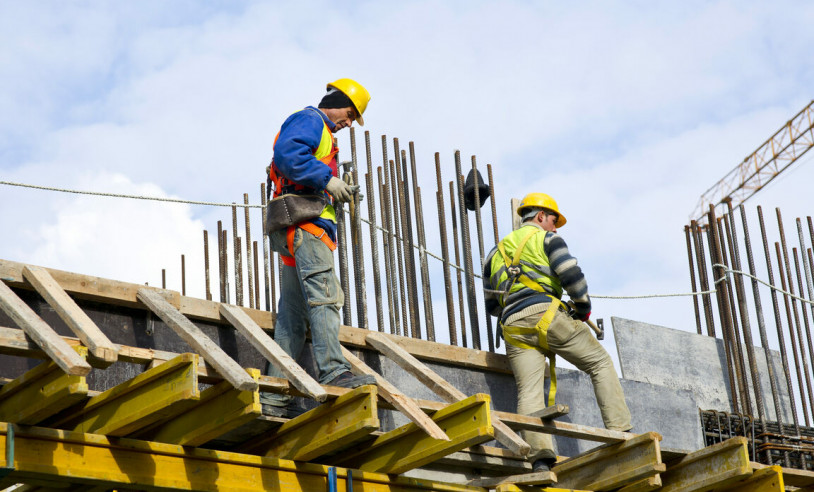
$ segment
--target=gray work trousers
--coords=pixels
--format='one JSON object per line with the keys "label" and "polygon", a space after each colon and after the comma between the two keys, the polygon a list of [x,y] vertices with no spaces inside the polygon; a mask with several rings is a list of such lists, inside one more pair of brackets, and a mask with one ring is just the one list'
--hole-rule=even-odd
{"label": "gray work trousers", "polygon": [[[632,429],[630,412],[625,402],[623,391],[609,354],[584,323],[572,319],[564,312],[559,309],[548,329],[547,340],[550,350],[589,375],[592,381],[595,395],[605,427],[611,430],[626,431]],[[548,396],[544,388],[545,368],[545,356],[541,349],[527,349],[517,347],[507,342],[506,351],[516,380],[518,396],[517,414],[529,414],[544,409],[547,405]],[[557,458],[556,450],[550,434],[525,430],[520,433],[531,447],[529,461],[545,458]],[[534,327],[551,303],[543,303],[532,306],[509,317],[505,324],[510,326]],[[515,339],[531,346],[539,347],[538,335],[516,335]]]}

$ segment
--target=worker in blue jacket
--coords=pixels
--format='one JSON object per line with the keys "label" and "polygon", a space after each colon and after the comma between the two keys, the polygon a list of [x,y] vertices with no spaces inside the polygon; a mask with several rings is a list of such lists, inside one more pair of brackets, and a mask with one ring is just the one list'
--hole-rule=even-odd
{"label": "worker in blue jacket", "polygon": [[[334,203],[349,202],[359,186],[351,186],[339,178],[337,160],[338,149],[334,133],[357,122],[363,126],[363,114],[370,99],[368,91],[356,81],[344,78],[327,85],[327,91],[317,107],[309,106],[291,115],[283,124],[275,140],[273,160],[269,168],[269,183],[275,197],[291,194],[323,196],[325,205],[318,217],[269,233],[271,248],[280,254],[283,264],[280,301],[274,334],[275,341],[295,360],[300,356],[306,340],[306,332],[309,327],[320,384],[353,388],[367,384],[375,384],[375,377],[368,375],[355,376],[350,371],[350,365],[342,354],[338,336],[340,324],[339,310],[344,304],[344,295],[334,270],[333,252],[336,239],[336,216]],[[291,396],[263,392],[261,399],[264,415],[292,417],[303,410],[290,406]],[[276,377],[285,377],[278,368],[268,365],[267,374]]]}

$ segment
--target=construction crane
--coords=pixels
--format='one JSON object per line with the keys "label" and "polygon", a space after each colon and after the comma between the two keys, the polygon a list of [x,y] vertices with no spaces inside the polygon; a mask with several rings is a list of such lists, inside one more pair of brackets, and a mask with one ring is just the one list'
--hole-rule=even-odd
{"label": "construction crane", "polygon": [[814,115],[812,115],[814,99],[741,163],[729,172],[719,181],[702,194],[695,209],[690,216],[690,220],[696,220],[700,226],[705,223],[710,204],[717,206],[731,199],[733,207],[740,205],[764,187],[814,146]]}

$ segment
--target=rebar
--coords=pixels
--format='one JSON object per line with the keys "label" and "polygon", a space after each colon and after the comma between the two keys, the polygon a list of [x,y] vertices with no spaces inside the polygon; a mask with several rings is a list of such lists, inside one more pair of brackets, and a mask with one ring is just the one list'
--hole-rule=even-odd
{"label": "rebar", "polygon": [[[361,213],[359,193],[352,194],[350,223],[351,231],[351,238],[354,266],[353,271],[356,296],[357,321],[360,328],[369,329],[367,306],[366,285],[364,251],[364,244],[362,239],[361,218]],[[357,156],[355,133],[355,128],[351,127],[350,131],[351,153],[353,184],[359,185],[358,161]]]}
{"label": "rebar", "polygon": [[684,229],[687,249],[692,293],[694,294],[692,297],[697,328],[697,333],[702,336],[702,330],[699,307],[698,302],[696,285],[695,272],[690,235],[690,226],[685,225]]}
{"label": "rebar", "polygon": [[[742,204],[740,207],[744,237],[745,247],[749,272],[752,276],[751,283],[755,305],[759,334],[766,361],[773,403],[775,410],[775,417],[778,423],[779,428],[783,429],[783,419],[773,362],[769,346],[758,283],[755,277],[756,273],[755,265],[751,247],[751,243],[745,209]],[[789,463],[789,459],[788,450],[784,454],[785,463]],[[771,458],[769,453],[767,453],[768,462],[771,463]]]}
{"label": "rebar", "polygon": [[465,318],[464,298],[462,281],[460,268],[458,267],[461,263],[459,250],[456,205],[456,196],[454,190],[454,186],[452,181],[449,182],[450,194],[450,214],[452,221],[452,233],[455,257],[458,299],[460,308],[461,339],[463,347],[467,347],[467,336]]}
{"label": "rebar", "polygon": [[711,298],[709,293],[707,293],[710,289],[707,273],[703,239],[701,235],[701,229],[694,219],[691,223],[692,238],[695,247],[696,261],[699,272],[699,278],[701,285],[701,289],[705,292],[702,296],[702,304],[704,308],[705,317],[707,328],[707,335],[711,337],[716,337],[713,313],[712,308]]}
{"label": "rebar", "polygon": [[[244,209],[244,216],[246,236],[246,255],[247,277],[249,304],[249,308],[255,308],[254,281],[255,276],[254,273],[252,253],[252,246],[250,226],[250,222],[249,207],[247,206]],[[249,196],[245,192],[243,196],[245,205],[249,205]]]}
{"label": "rebar", "polygon": [[[800,394],[801,403],[803,411],[805,426],[810,426],[809,414],[804,385],[800,359],[798,352],[795,329],[792,312],[789,301],[788,295],[784,293],[783,298],[787,316],[787,320],[789,327],[789,336],[792,349]],[[783,264],[783,258],[780,243],[775,241],[775,246],[777,258],[780,280],[781,278],[781,287],[783,291],[787,291],[786,279],[786,275]]]}
{"label": "rebar", "polygon": [[[758,416],[759,420],[764,420],[765,416],[763,394],[760,374],[758,370],[754,350],[751,328],[746,300],[746,296],[742,278],[739,274],[734,276],[736,293],[741,320],[743,342],[745,346],[752,378],[753,388]],[[737,243],[737,233],[734,222],[734,214],[732,208],[731,201],[726,201],[730,212],[726,215],[728,227],[728,234],[730,245],[730,255],[734,269],[742,271]]]}
{"label": "rebar", "polygon": [[[797,435],[801,434],[793,389],[789,360],[787,355],[785,339],[783,332],[779,304],[777,297],[777,293],[775,289],[770,289],[770,293],[772,301],[779,347],[781,355],[781,359],[789,397],[793,422]],[[767,274],[770,286],[775,284],[768,241],[762,212],[762,208],[758,205],[757,210],[767,269]],[[781,270],[781,279],[782,277],[782,268]]]}
{"label": "rebar", "polygon": [[261,229],[263,232],[262,236],[263,252],[264,275],[265,311],[271,311],[271,296],[270,285],[273,278],[273,264],[270,260],[268,236],[265,232],[265,226],[267,219],[267,206],[268,198],[265,189],[265,183],[260,183],[261,202],[262,206],[261,211]]}
{"label": "rebar", "polygon": [[223,302],[230,303],[230,285],[228,275],[228,231],[222,229],[222,243],[223,249],[222,253],[223,271],[224,272],[223,279],[223,286],[222,295],[224,298]]}
{"label": "rebar", "polygon": [[166,289],[166,269],[162,269],[162,289]]}
{"label": "rebar", "polygon": [[[802,329],[797,308],[797,300],[791,296],[791,303],[794,320],[794,326],[797,332],[797,340],[799,341],[800,359],[803,365],[810,406],[809,408],[814,412],[814,393],[812,390],[810,372],[805,352],[803,338]],[[795,294],[794,285],[788,252],[786,244],[784,227],[781,214],[779,208],[776,208],[776,212],[783,254],[783,258],[788,282],[788,291],[793,297]],[[801,400],[805,401],[805,393],[801,389]],[[808,412],[806,411],[806,421],[808,426]]]}
{"label": "rebar", "polygon": [[253,250],[253,254],[254,284],[254,298],[256,301],[255,305],[255,309],[260,309],[260,304],[259,300],[260,296],[259,289],[259,267],[258,248],[257,241],[254,241],[252,245]]}
{"label": "rebar", "polygon": [[227,269],[225,265],[225,246],[223,233],[225,232],[222,226],[222,221],[217,221],[218,233],[218,257],[219,279],[220,302],[227,302],[226,297],[226,289],[225,285],[226,281]]}
{"label": "rebar", "polygon": [[461,172],[461,166],[460,151],[455,150],[455,166],[456,170],[458,202],[461,222],[462,240],[462,245],[464,260],[465,278],[470,319],[470,325],[472,336],[473,348],[481,349],[481,344],[474,283],[471,248],[471,241],[469,230],[468,218],[464,201],[464,178]]}
{"label": "rebar", "polygon": [[181,254],[181,293],[184,297],[186,295],[185,284],[185,255]]}
{"label": "rebar", "polygon": [[496,210],[496,205],[495,190],[491,164],[487,164],[488,177],[489,181],[490,197],[493,225],[494,236],[495,244],[499,243],[500,239],[498,228],[498,224]]}
{"label": "rebar", "polygon": [[208,237],[208,233],[205,229],[203,232],[204,246],[204,262],[205,284],[205,294],[206,300],[210,301],[212,300],[212,296],[210,288],[210,269],[209,258]]}
{"label": "rebar", "polygon": [[419,308],[417,286],[415,275],[415,264],[413,234],[409,193],[407,188],[408,184],[406,157],[406,152],[398,150],[398,139],[394,138],[395,153],[396,157],[395,165],[397,180],[402,228],[402,239],[404,246],[405,276],[407,284],[408,306],[410,315],[411,337],[421,339],[421,331],[419,321]]}
{"label": "rebar", "polygon": [[352,296],[347,295],[350,286],[348,268],[348,259],[346,243],[346,230],[344,208],[338,203],[335,208],[337,231],[337,239],[336,243],[338,252],[339,262],[339,275],[342,292],[345,293],[342,313],[343,315],[343,324],[347,326],[352,326],[352,318],[350,298]]}
{"label": "rebar", "polygon": [[419,260],[421,270],[422,286],[422,293],[424,309],[427,340],[435,342],[434,318],[428,261],[426,251],[426,240],[424,227],[423,206],[421,193],[421,189],[417,184],[415,151],[413,142],[409,142],[410,159],[413,178],[413,187],[415,198],[415,216],[418,236]]}
{"label": "rebar", "polygon": [[[801,220],[797,217],[796,222],[800,244],[800,249],[803,262],[803,267],[806,283],[806,290],[808,293],[808,301],[814,301],[814,285],[812,285],[812,274],[811,269],[812,265],[806,253],[806,247]],[[809,353],[810,359],[814,364],[814,350],[812,350],[812,341],[811,334],[808,330],[808,324],[806,320],[806,324],[808,335]],[[810,304],[812,315],[812,321],[814,321],[814,304]],[[800,285],[801,298],[805,298],[802,283]],[[804,315],[807,319],[807,312],[804,304],[801,308]]]}
{"label": "rebar", "polygon": [[385,271],[389,273],[385,275],[385,291],[387,295],[388,307],[388,312],[391,334],[401,334],[399,319],[398,298],[398,286],[394,279],[396,270],[394,256],[394,246],[390,236],[390,232],[391,226],[387,209],[388,195],[386,186],[384,185],[383,178],[382,166],[378,166],[377,170],[378,186],[379,184],[380,208],[383,228],[382,239],[382,244],[384,256]]}
{"label": "rebar", "polygon": [[[480,195],[480,186],[479,175],[476,163],[476,156],[471,156],[473,178],[474,182],[474,202],[476,225],[479,253],[479,258],[478,265],[482,265],[485,256],[483,240],[483,231],[480,208],[481,208]],[[487,313],[486,320],[487,336],[489,351],[494,353],[495,349],[495,341],[492,323],[492,318]]]}
{"label": "rebar", "polygon": [[437,202],[438,220],[441,243],[443,263],[444,287],[447,310],[448,326],[450,341],[450,345],[457,345],[457,330],[455,320],[455,309],[452,294],[452,290],[450,270],[449,253],[446,224],[440,162],[440,153],[436,152],[435,156],[437,187],[436,198]]}
{"label": "rebar", "polygon": [[384,319],[380,275],[377,223],[375,209],[375,194],[373,186],[372,173],[373,174],[371,149],[369,131],[364,132],[365,138],[367,170],[365,177],[366,190],[367,194],[368,218],[370,226],[369,232],[371,244],[371,255],[373,270],[375,304],[376,302],[377,329],[380,333],[384,331]]}
{"label": "rebar", "polygon": [[[735,375],[739,369],[737,363],[734,363],[734,357],[729,327],[728,301],[725,297],[726,293],[726,289],[720,284],[726,281],[726,275],[724,267],[713,267],[713,272],[718,268],[720,282],[716,285],[716,294],[720,320],[723,328],[722,333],[730,385],[732,404],[732,410],[738,412],[740,408],[739,399],[739,392],[738,385],[741,379],[740,374]],[[716,224],[714,207],[710,207],[708,214],[708,228],[707,228],[710,252],[710,256],[714,265],[721,264],[716,231]]]}
{"label": "rebar", "polygon": [[395,245],[397,265],[399,274],[397,280],[399,284],[399,290],[401,305],[401,311],[403,323],[403,336],[411,337],[410,319],[407,313],[407,286],[405,270],[404,253],[404,246],[402,238],[403,230],[401,226],[400,215],[397,211],[400,207],[397,181],[397,177],[395,169],[395,162],[391,159],[389,162],[389,176],[386,171],[385,176],[388,180],[387,186],[392,194],[392,200],[388,208],[388,214],[393,222],[393,226],[391,238]]}
{"label": "rebar", "polygon": [[234,272],[236,296],[236,304],[239,306],[243,306],[243,295],[242,272],[241,250],[240,243],[240,239],[237,232],[237,210],[234,201],[231,208],[232,212],[232,223],[234,247]]}
{"label": "rebar", "polygon": [[[805,329],[809,360],[813,360],[811,355],[814,354],[814,348],[812,348],[812,336],[807,311],[801,302],[801,311],[803,318],[803,324]],[[800,265],[797,247],[792,248],[797,280],[800,291],[801,297],[804,297],[803,289],[804,291],[803,281],[800,269]],[[808,381],[809,394],[810,398],[814,398],[814,392],[812,392],[810,378]],[[802,342],[803,338],[801,336],[801,345],[800,349],[803,353],[805,349]],[[814,399],[811,403],[812,412],[814,412]]]}
{"label": "rebar", "polygon": [[[388,295],[392,296],[391,319],[391,332],[399,335],[408,333],[407,319],[404,318],[405,327],[403,333],[401,327],[400,308],[406,309],[403,303],[404,297],[402,290],[401,277],[394,274],[401,268],[400,243],[396,241],[396,235],[399,227],[394,222],[394,215],[391,208],[396,206],[396,194],[393,190],[390,176],[392,161],[388,159],[387,137],[383,134],[381,140],[382,148],[382,165],[378,171],[381,190],[380,194],[382,202],[382,215],[387,232],[383,234],[387,241],[388,264],[390,275],[385,276],[391,286],[388,290]],[[382,182],[382,169],[385,177]]]}

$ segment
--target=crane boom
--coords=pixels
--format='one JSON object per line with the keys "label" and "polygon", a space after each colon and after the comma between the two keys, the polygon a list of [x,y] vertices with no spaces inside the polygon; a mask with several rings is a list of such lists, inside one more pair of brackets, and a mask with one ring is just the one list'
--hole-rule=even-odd
{"label": "crane boom", "polygon": [[814,146],[814,99],[809,104],[783,126],[754,152],[703,194],[690,217],[700,224],[704,224],[710,204],[717,206],[731,199],[733,207],[737,207],[760,190]]}

